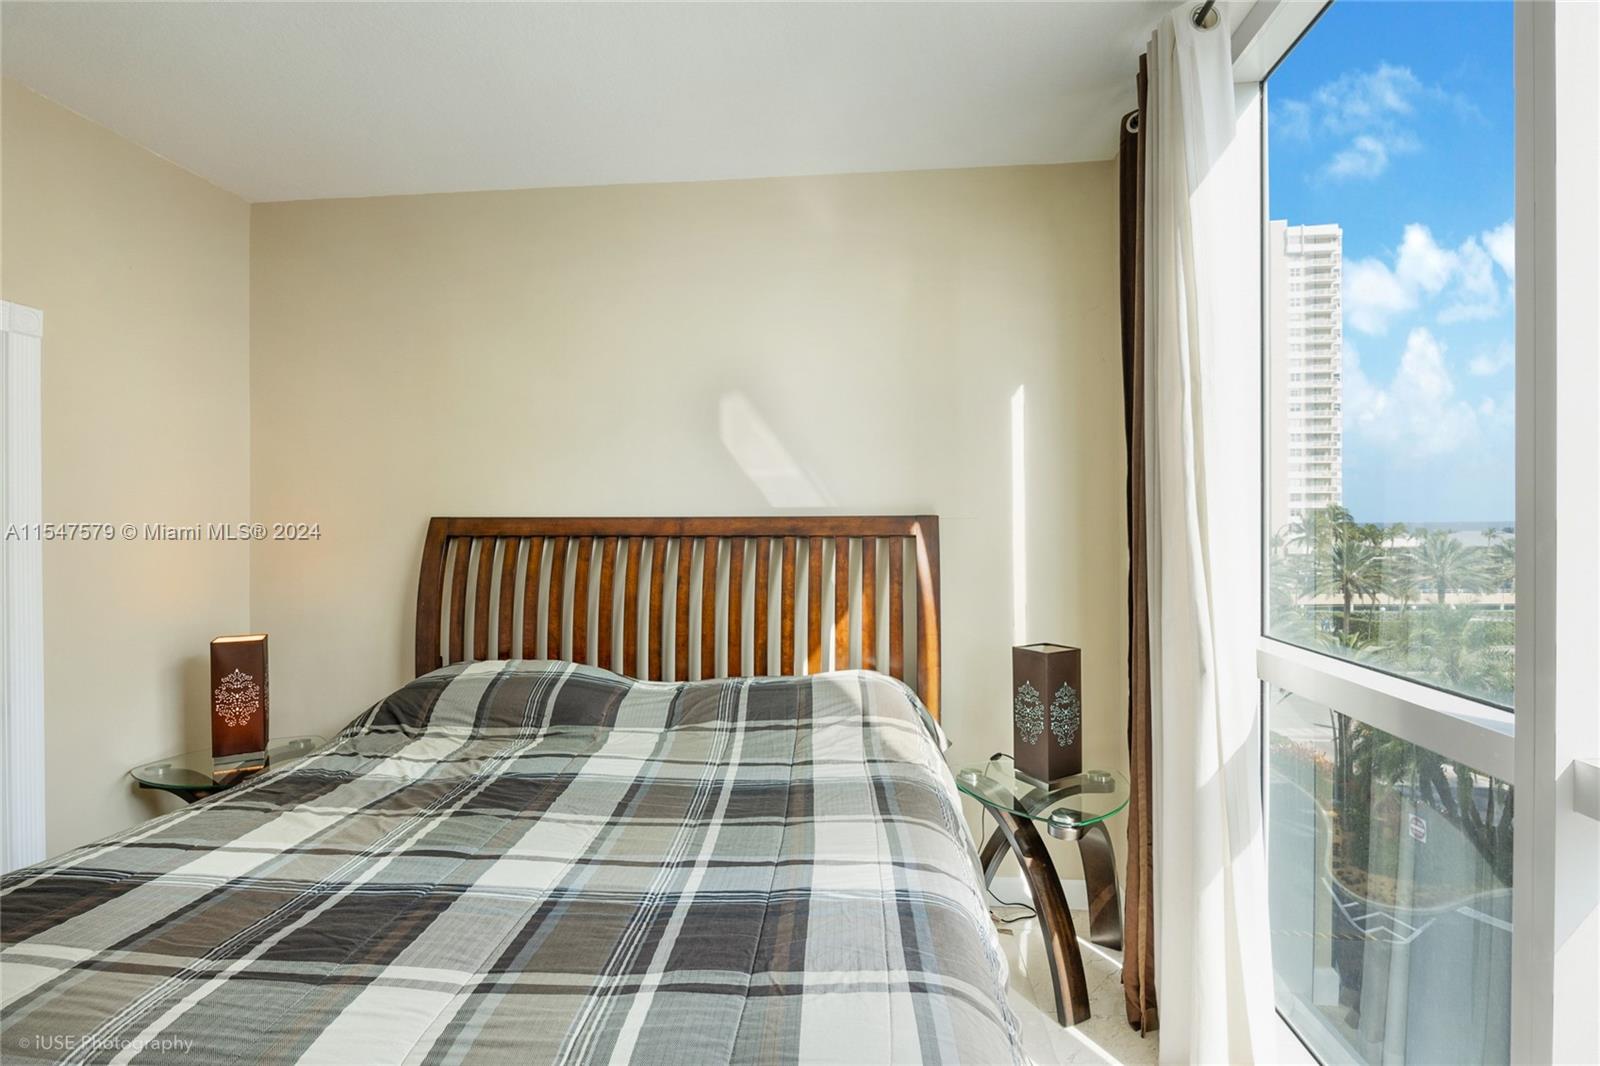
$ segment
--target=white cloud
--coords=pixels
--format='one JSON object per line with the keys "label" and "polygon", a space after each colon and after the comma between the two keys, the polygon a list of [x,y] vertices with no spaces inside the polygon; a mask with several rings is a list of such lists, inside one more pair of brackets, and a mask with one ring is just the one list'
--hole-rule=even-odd
{"label": "white cloud", "polygon": [[1307,102],[1289,99],[1273,106],[1269,113],[1274,131],[1279,135],[1303,141],[1308,140],[1311,134],[1311,107]]}
{"label": "white cloud", "polygon": [[1487,231],[1482,235],[1483,243],[1489,254],[1509,278],[1515,280],[1515,243],[1514,220],[1509,220],[1494,229]]}
{"label": "white cloud", "polygon": [[1423,295],[1436,295],[1447,285],[1458,266],[1455,254],[1439,246],[1426,226],[1414,223],[1405,227],[1401,244],[1395,256],[1393,269],[1376,258],[1353,260],[1345,266],[1342,291],[1344,311],[1351,326],[1361,332],[1379,334],[1386,332],[1390,318],[1417,308]]}
{"label": "white cloud", "polygon": [[1345,264],[1342,293],[1345,318],[1351,329],[1370,334],[1385,334],[1391,318],[1418,309],[1425,300],[1441,298],[1447,302],[1437,312],[1437,320],[1444,324],[1493,318],[1502,312],[1508,303],[1495,272],[1494,242],[1502,242],[1501,228],[1465,240],[1454,250],[1440,246],[1426,226],[1414,223],[1407,225],[1391,266],[1376,258],[1355,259]]}
{"label": "white cloud", "polygon": [[1460,284],[1463,292],[1472,295],[1485,296],[1498,295],[1499,289],[1494,272],[1494,261],[1477,238],[1468,237],[1458,248],[1456,253]]}
{"label": "white cloud", "polygon": [[1504,432],[1514,432],[1515,407],[1514,396],[1508,393],[1498,397],[1485,397],[1478,406],[1478,411],[1482,418],[1486,429]]}
{"label": "white cloud", "polygon": [[1337,152],[1324,169],[1325,175],[1335,178],[1375,178],[1388,168],[1389,148],[1383,141],[1371,135],[1360,135],[1355,138],[1349,146]]}
{"label": "white cloud", "polygon": [[1319,172],[1321,179],[1337,181],[1374,179],[1386,171],[1395,156],[1419,151],[1421,147],[1413,128],[1423,108],[1454,103],[1457,113],[1469,113],[1471,105],[1435,86],[1424,85],[1409,68],[1383,63],[1370,70],[1350,70],[1314,90],[1308,99],[1274,101],[1271,110],[1273,129],[1277,135],[1308,142],[1315,136],[1325,136],[1342,142]]}
{"label": "white cloud", "polygon": [[1412,309],[1416,306],[1416,297],[1408,285],[1403,282],[1381,261],[1371,258],[1350,261],[1343,270],[1342,299],[1345,318],[1351,327],[1365,333],[1380,334],[1386,331],[1389,318]]}
{"label": "white cloud", "polygon": [[1320,127],[1331,135],[1350,138],[1346,146],[1337,151],[1321,171],[1323,177],[1334,180],[1374,179],[1386,172],[1393,156],[1418,150],[1418,143],[1403,122],[1414,115],[1416,101],[1427,92],[1409,68],[1380,64],[1376,69],[1364,72],[1351,71],[1322,86],[1312,96],[1321,117]]}
{"label": "white cloud", "polygon": [[1468,369],[1472,375],[1481,377],[1492,376],[1510,368],[1514,363],[1514,347],[1508,343],[1502,343],[1492,351],[1481,352],[1469,362]]}
{"label": "white cloud", "polygon": [[1396,458],[1422,459],[1451,453],[1479,438],[1479,412],[1469,403],[1455,398],[1455,385],[1445,358],[1445,347],[1425,328],[1418,327],[1408,334],[1406,345],[1393,379],[1383,386],[1368,379],[1353,346],[1345,346],[1343,375],[1344,413],[1347,431],[1360,434]]}
{"label": "white cloud", "polygon": [[1402,242],[1396,258],[1396,273],[1405,284],[1430,294],[1437,294],[1447,284],[1457,265],[1453,254],[1436,243],[1428,227],[1413,222],[1404,228]]}
{"label": "white cloud", "polygon": [[1476,239],[1468,237],[1454,253],[1457,284],[1453,301],[1439,312],[1439,321],[1446,324],[1461,321],[1473,321],[1491,318],[1500,313],[1500,289],[1494,273],[1494,265],[1490,255]]}
{"label": "white cloud", "polygon": [[1382,63],[1372,71],[1349,71],[1318,88],[1313,94],[1313,101],[1320,111],[1322,126],[1334,134],[1348,134],[1369,129],[1392,121],[1395,117],[1412,115],[1419,100],[1438,91],[1426,89],[1409,68]]}
{"label": "white cloud", "polygon": [[1319,172],[1324,178],[1336,180],[1376,178],[1386,171],[1393,156],[1419,151],[1419,144],[1410,134],[1401,132],[1381,132],[1356,135],[1345,148],[1338,151]]}

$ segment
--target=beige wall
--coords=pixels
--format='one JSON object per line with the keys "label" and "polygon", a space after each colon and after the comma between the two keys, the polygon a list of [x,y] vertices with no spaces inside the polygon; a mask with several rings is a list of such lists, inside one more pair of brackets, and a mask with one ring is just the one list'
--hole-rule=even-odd
{"label": "beige wall", "polygon": [[[9,82],[4,88],[2,296],[45,309],[45,519],[186,523],[240,519],[319,522],[322,540],[295,544],[49,544],[45,556],[50,851],[56,853],[163,809],[122,775],[132,763],[206,743],[206,641],[217,633],[261,628],[272,635],[274,733],[331,732],[410,675],[414,576],[429,514],[762,513],[802,501],[747,475],[759,449],[747,431],[724,437],[722,411],[752,411],[836,512],[938,512],[944,524],[945,724],[961,760],[1009,748],[1009,645],[1051,638],[1084,646],[1088,757],[1098,765],[1124,765],[1123,461],[1117,324],[1114,163],[1102,164],[248,205]],[[1018,389],[1026,412],[1023,558],[1013,556],[1012,416]],[[1014,632],[1016,572],[1027,590],[1024,629]]]}
{"label": "beige wall", "polygon": [[1026,631],[1019,636],[1084,646],[1088,755],[1097,765],[1125,765],[1125,568],[1115,163],[267,204],[252,210],[252,516],[259,521],[319,521],[321,541],[252,548],[252,625],[272,633],[275,729],[330,732],[410,675],[416,567],[428,515],[766,513],[772,506],[718,431],[723,403],[749,404],[839,512],[933,512],[942,516],[946,725],[960,759],[1009,749],[1009,651],[1014,635],[1011,425],[1013,394],[1023,388],[1026,414]]}
{"label": "beige wall", "polygon": [[[249,207],[244,202],[11,82],[3,83],[3,160],[0,164],[0,297],[45,311],[43,358],[43,511],[46,522],[87,521],[185,523],[244,519],[249,510]],[[207,642],[214,635],[248,627],[248,548],[221,544],[48,543],[44,550],[48,850],[53,854],[133,824],[177,801],[136,790],[124,773],[130,765],[207,743]]]}

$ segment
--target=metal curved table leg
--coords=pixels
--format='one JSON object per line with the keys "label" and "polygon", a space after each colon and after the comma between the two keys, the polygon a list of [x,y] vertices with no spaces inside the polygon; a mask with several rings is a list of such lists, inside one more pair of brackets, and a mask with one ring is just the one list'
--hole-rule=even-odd
{"label": "metal curved table leg", "polygon": [[[1075,1025],[1091,1017],[1087,984],[1073,923],[1056,870],[1043,842],[1031,820],[1019,818],[1004,809],[992,809],[993,813],[1006,840],[1017,857],[1028,883],[1044,937],[1047,959],[1051,969],[1058,1021],[1064,1026]],[[998,863],[991,854],[991,863],[985,863],[986,877]],[[983,851],[988,855],[994,842],[992,837]]]}
{"label": "metal curved table leg", "polygon": [[1119,950],[1123,947],[1123,931],[1113,849],[1104,822],[1098,822],[1086,828],[1078,843],[1084,870],[1090,920],[1090,939],[1097,944]]}

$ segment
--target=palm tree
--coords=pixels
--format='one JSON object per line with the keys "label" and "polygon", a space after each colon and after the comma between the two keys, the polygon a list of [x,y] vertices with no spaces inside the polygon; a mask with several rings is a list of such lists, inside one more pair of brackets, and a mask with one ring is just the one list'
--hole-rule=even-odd
{"label": "palm tree", "polygon": [[[1512,867],[1514,823],[1514,792],[1509,784],[1484,776],[1462,763],[1452,762],[1452,768],[1458,791],[1457,810],[1462,817],[1460,823],[1469,838],[1475,845],[1500,884],[1512,884]],[[1481,777],[1485,798],[1485,811],[1480,815],[1475,794]],[[1496,817],[1497,802],[1501,813]]]}
{"label": "palm tree", "polygon": [[1399,601],[1403,613],[1410,608],[1412,602],[1418,598],[1420,590],[1418,569],[1413,558],[1407,553],[1396,551],[1389,555],[1389,564],[1387,572],[1386,590],[1390,596]]}
{"label": "palm tree", "polygon": [[1483,559],[1478,551],[1463,544],[1451,533],[1441,530],[1425,530],[1410,556],[1420,576],[1432,584],[1438,604],[1443,605],[1450,591],[1480,591],[1486,586],[1487,574]]}
{"label": "palm tree", "polygon": [[1514,592],[1515,586],[1515,536],[1512,528],[1498,529],[1492,528],[1484,532],[1485,550],[1490,580],[1493,588],[1508,588]]}
{"label": "palm tree", "polygon": [[1457,692],[1475,693],[1499,703],[1509,704],[1512,698],[1515,674],[1515,623],[1498,612],[1481,612],[1465,607],[1435,607],[1423,612],[1413,630],[1408,669]]}
{"label": "palm tree", "polygon": [[[1371,854],[1371,818],[1377,789],[1411,784],[1419,801],[1433,806],[1459,827],[1478,850],[1492,874],[1503,884],[1510,884],[1514,794],[1508,784],[1489,778],[1460,762],[1448,762],[1432,751],[1334,712],[1336,802],[1341,813],[1340,828],[1349,836],[1344,842],[1346,863],[1366,868],[1377,866],[1393,856]],[[1485,809],[1479,810],[1478,793],[1481,789]]]}
{"label": "palm tree", "polygon": [[1268,620],[1273,632],[1283,639],[1308,639],[1312,636],[1306,617],[1306,612],[1300,608],[1300,600],[1309,591],[1307,557],[1301,554],[1291,554],[1286,548],[1286,530],[1274,535],[1269,542],[1270,564],[1268,568],[1269,582],[1269,607]]}
{"label": "palm tree", "polygon": [[1339,595],[1343,601],[1342,633],[1350,635],[1353,612],[1353,601],[1358,597],[1373,599],[1385,589],[1385,553],[1365,538],[1349,535],[1335,539],[1318,561],[1315,577],[1317,592]]}
{"label": "palm tree", "polygon": [[1380,612],[1377,619],[1385,654],[1392,656],[1396,649],[1404,649],[1409,640],[1410,621],[1409,616],[1420,593],[1420,587],[1417,570],[1409,553],[1403,546],[1396,543],[1401,534],[1392,534],[1387,537],[1384,591],[1399,608],[1394,611]]}
{"label": "palm tree", "polygon": [[1370,626],[1368,632],[1346,631],[1324,637],[1324,643],[1337,654],[1343,657],[1355,660],[1375,659],[1383,656],[1387,649],[1379,640],[1379,634]]}
{"label": "palm tree", "polygon": [[1328,547],[1333,541],[1343,538],[1356,524],[1350,511],[1339,505],[1329,505],[1322,508],[1299,513],[1281,533],[1285,546],[1306,553],[1314,553]]}
{"label": "palm tree", "polygon": [[1383,549],[1390,539],[1389,527],[1374,523],[1352,523],[1350,527],[1355,535],[1378,548]]}

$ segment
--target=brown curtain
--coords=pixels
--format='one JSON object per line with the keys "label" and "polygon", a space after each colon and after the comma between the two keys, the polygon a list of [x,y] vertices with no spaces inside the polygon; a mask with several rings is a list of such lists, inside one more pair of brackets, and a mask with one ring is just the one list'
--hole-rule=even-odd
{"label": "brown curtain", "polygon": [[1138,78],[1138,109],[1123,119],[1120,149],[1120,286],[1126,441],[1128,464],[1126,507],[1129,536],[1129,713],[1128,730],[1131,797],[1128,808],[1124,962],[1122,976],[1128,1022],[1142,1033],[1159,1028],[1155,982],[1151,785],[1151,720],[1147,583],[1144,421],[1144,227],[1146,66],[1141,56]]}

